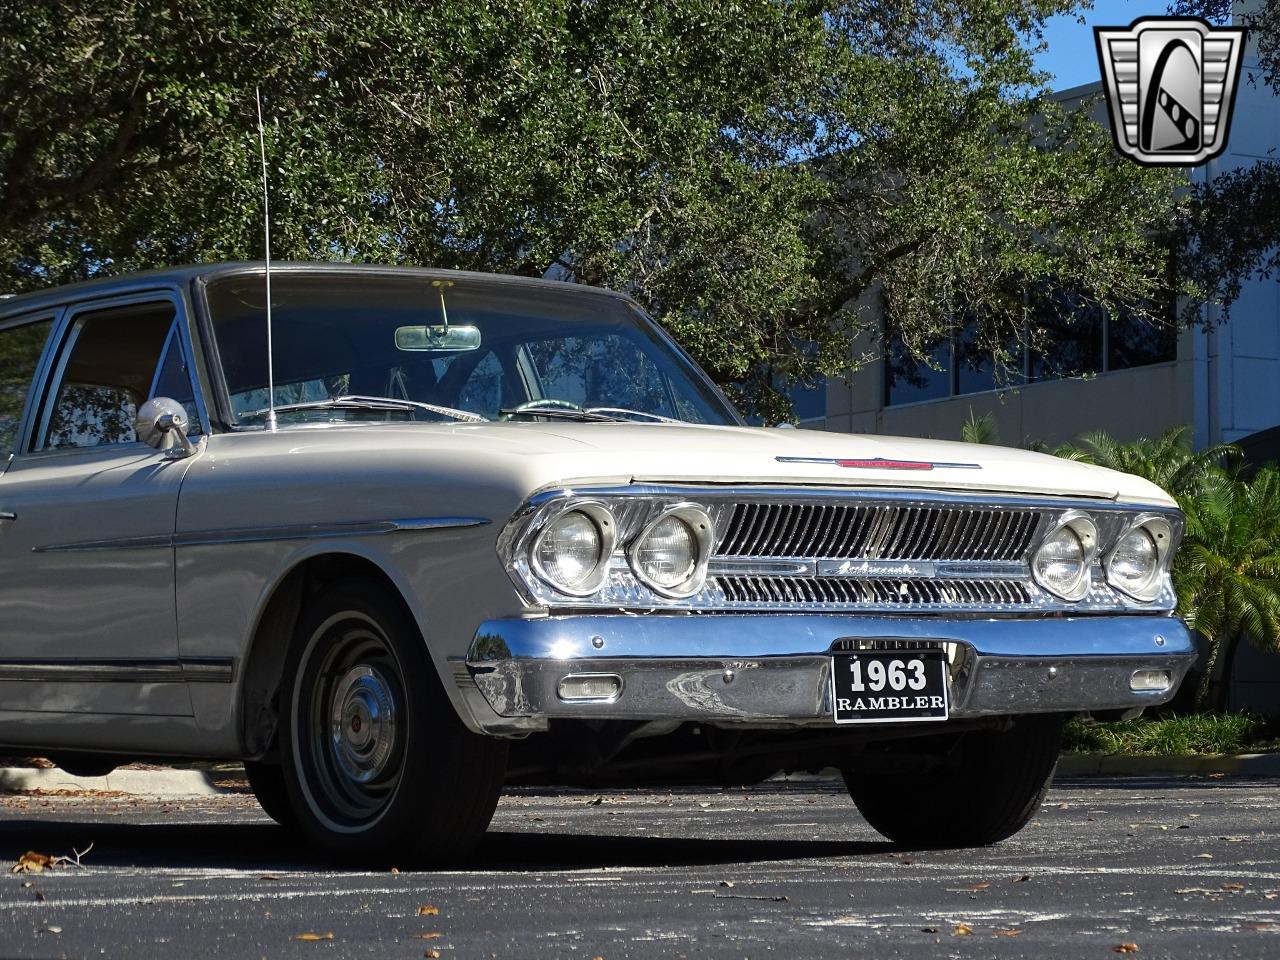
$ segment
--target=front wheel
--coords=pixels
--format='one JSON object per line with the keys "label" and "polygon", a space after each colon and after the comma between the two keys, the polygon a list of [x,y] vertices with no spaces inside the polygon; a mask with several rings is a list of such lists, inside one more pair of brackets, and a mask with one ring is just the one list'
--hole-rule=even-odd
{"label": "front wheel", "polygon": [[938,737],[937,765],[921,772],[861,773],[852,768],[842,771],[846,786],[859,811],[872,827],[895,843],[912,848],[951,848],[983,846],[1001,841],[1020,831],[1038,810],[1052,780],[1060,748],[1064,718],[1056,715],[1019,716],[1010,729],[1002,731],[975,731]]}
{"label": "front wheel", "polygon": [[419,631],[396,594],[376,583],[354,581],[333,586],[312,599],[304,608],[287,663],[283,685],[281,737],[284,779],[300,831],[312,842],[344,862],[383,866],[401,862],[449,860],[468,852],[485,832],[501,792],[507,754],[506,742],[470,733],[458,718],[441,685]]}

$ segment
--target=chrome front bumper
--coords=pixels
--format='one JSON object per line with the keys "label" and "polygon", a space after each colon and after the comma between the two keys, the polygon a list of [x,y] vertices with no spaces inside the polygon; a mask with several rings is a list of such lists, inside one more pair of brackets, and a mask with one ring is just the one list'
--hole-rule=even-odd
{"label": "chrome front bumper", "polygon": [[[1197,653],[1183,622],[1167,616],[1100,616],[1032,619],[896,618],[849,615],[613,615],[491,620],[478,628],[465,660],[455,662],[455,678],[470,703],[472,726],[487,733],[512,734],[545,729],[550,718],[700,721],[766,727],[831,725],[831,653],[850,647],[925,642],[944,643],[949,662],[951,716],[956,718],[1025,713],[1112,710],[1151,706],[1170,700]],[[561,698],[561,682],[570,675],[609,675],[621,678],[621,693],[605,700],[568,700]],[[1170,687],[1156,691],[1134,691],[1129,682],[1139,670],[1169,670]]]}

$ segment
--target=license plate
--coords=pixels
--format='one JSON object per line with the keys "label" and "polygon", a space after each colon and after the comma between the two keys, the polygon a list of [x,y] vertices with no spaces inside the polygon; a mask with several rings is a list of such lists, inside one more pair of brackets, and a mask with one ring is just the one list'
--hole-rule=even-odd
{"label": "license plate", "polygon": [[889,722],[942,721],[948,718],[947,662],[942,650],[837,653],[832,655],[832,697],[834,721],[838,724]]}

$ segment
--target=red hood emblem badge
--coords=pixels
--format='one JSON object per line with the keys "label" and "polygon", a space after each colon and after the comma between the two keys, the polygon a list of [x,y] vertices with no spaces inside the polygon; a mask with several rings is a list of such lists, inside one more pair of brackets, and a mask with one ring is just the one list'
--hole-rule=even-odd
{"label": "red hood emblem badge", "polygon": [[787,463],[806,463],[827,464],[845,468],[858,469],[928,471],[936,469],[982,469],[980,464],[972,463],[919,461],[879,458],[843,458],[776,456],[776,461]]}

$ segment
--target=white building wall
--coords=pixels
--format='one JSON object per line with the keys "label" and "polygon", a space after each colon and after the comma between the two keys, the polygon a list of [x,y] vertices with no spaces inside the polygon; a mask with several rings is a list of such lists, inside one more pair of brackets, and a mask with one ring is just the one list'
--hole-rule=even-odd
{"label": "white building wall", "polygon": [[[1280,277],[1246,281],[1238,300],[1230,307],[1229,321],[1210,334],[1197,334],[1195,353],[1197,389],[1196,438],[1201,444],[1234,441],[1257,431],[1280,424]],[[1250,44],[1243,65],[1226,152],[1192,175],[1195,179],[1210,179],[1267,160],[1280,161],[1280,99],[1263,83],[1254,46]],[[1209,320],[1220,319],[1217,311],[1209,307]]]}

